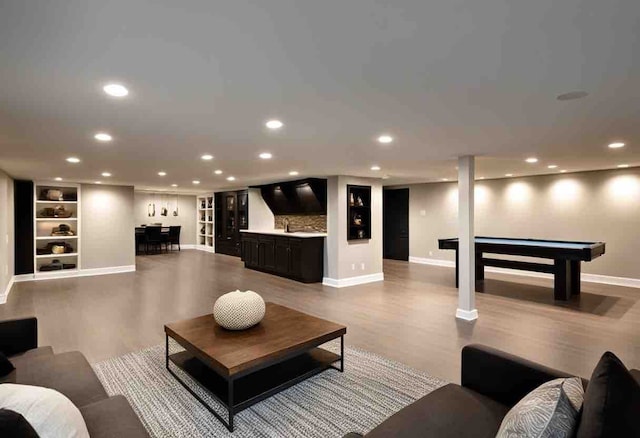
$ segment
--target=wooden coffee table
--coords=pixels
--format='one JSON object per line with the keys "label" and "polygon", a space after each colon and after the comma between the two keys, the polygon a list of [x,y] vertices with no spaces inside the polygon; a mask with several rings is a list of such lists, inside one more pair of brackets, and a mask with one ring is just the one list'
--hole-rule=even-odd
{"label": "wooden coffee table", "polygon": [[[166,369],[202,404],[232,432],[234,415],[256,403],[297,383],[330,368],[344,371],[344,337],[347,327],[282,306],[267,302],[265,318],[257,325],[245,331],[229,331],[219,326],[211,314],[165,325],[166,345]],[[184,371],[195,380],[215,399],[228,409],[228,422],[210,406],[171,369],[170,363]],[[341,338],[340,355],[316,347],[336,338]],[[169,338],[173,339],[186,350],[178,353],[169,354]],[[339,368],[332,364],[340,362]]]}

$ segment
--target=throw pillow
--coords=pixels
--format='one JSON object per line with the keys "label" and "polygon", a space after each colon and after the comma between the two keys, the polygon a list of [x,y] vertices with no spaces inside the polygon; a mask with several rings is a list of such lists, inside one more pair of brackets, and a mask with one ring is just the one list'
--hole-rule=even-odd
{"label": "throw pillow", "polygon": [[4,377],[16,368],[13,365],[5,355],[1,352],[0,353],[0,377]]}
{"label": "throw pillow", "polygon": [[43,438],[90,438],[83,418],[77,407],[64,395],[52,389],[34,386],[4,383],[0,385],[0,408],[12,410],[22,415],[30,424],[39,436]]}
{"label": "throw pillow", "polygon": [[552,436],[558,438],[571,437],[575,435],[579,413],[583,402],[584,393],[581,378],[560,378],[544,383],[529,393],[512,408],[503,419],[496,438],[514,438],[518,437],[537,438],[546,438]]}
{"label": "throw pillow", "polygon": [[11,410],[5,409],[0,409],[0,436],[3,437],[28,438],[38,438],[37,434],[33,428],[24,417],[20,414]]}
{"label": "throw pillow", "polygon": [[614,437],[640,437],[640,424],[638,420],[640,415],[640,385],[617,357],[612,352],[605,352],[593,372],[586,392],[582,417],[578,429],[577,438]]}

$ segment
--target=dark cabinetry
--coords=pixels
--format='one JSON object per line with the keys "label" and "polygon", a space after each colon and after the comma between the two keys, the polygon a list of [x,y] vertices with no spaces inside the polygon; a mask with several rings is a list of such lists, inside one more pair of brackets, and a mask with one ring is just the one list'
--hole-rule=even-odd
{"label": "dark cabinetry", "polygon": [[248,192],[245,190],[242,191],[224,192],[215,193],[215,252],[225,254],[236,256],[240,256],[241,252],[240,235],[239,231],[248,228]]}
{"label": "dark cabinetry", "polygon": [[296,237],[251,233],[241,233],[242,244],[245,267],[275,274],[307,283],[318,282],[322,281],[323,273],[324,237]]}

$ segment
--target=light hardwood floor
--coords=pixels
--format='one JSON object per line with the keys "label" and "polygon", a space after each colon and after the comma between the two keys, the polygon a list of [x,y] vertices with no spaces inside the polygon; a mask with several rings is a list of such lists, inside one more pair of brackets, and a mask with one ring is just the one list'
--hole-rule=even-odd
{"label": "light hardwood floor", "polygon": [[94,362],[164,342],[163,325],[168,322],[209,313],[217,296],[236,288],[256,290],[267,300],[348,325],[347,344],[374,352],[451,381],[459,382],[461,348],[468,343],[484,343],[588,378],[599,357],[605,350],[615,351],[629,367],[640,368],[640,290],[584,282],[582,295],[565,304],[553,303],[550,280],[488,274],[486,293],[477,295],[478,320],[471,324],[454,318],[457,300],[452,269],[390,261],[384,261],[385,282],[336,289],[316,284],[308,285],[245,269],[238,258],[191,250],[167,254],[138,257],[136,273],[19,283],[15,284],[6,304],[0,306],[0,319],[31,315],[38,316],[40,345],[52,345],[57,352],[79,350]]}

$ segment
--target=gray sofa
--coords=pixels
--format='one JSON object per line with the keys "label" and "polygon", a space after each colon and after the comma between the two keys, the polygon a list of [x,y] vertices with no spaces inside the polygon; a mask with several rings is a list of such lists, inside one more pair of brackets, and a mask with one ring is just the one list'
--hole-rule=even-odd
{"label": "gray sofa", "polygon": [[109,397],[84,356],[78,352],[55,354],[51,347],[38,347],[37,336],[37,318],[24,318],[12,320],[0,321],[0,350],[7,356],[16,369],[0,379],[0,383],[14,383],[45,387],[57,390],[71,400],[80,410],[92,438],[113,438],[117,437],[144,438],[149,436],[139,419],[123,395]]}
{"label": "gray sofa", "polygon": [[[505,415],[517,402],[534,389],[545,382],[558,378],[572,377],[571,375],[483,345],[468,345],[462,349],[462,368],[461,385],[449,384],[437,389],[393,415],[363,437],[368,438],[461,438],[465,437],[484,438],[494,438]],[[640,370],[630,370],[631,376],[640,383]],[[362,438],[363,434],[349,433],[342,438]],[[588,381],[583,378],[583,387],[587,387]],[[615,435],[601,435],[614,437]]]}

